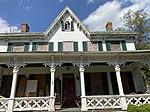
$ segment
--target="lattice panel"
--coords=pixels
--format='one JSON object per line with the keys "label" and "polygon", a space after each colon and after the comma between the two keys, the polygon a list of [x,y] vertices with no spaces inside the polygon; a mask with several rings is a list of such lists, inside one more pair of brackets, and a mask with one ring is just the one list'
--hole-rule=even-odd
{"label": "lattice panel", "polygon": [[54,107],[54,103],[55,99],[49,98],[34,98],[30,99],[16,99],[15,101],[14,110],[22,110],[20,111],[27,110],[49,110],[53,107],[52,106]]}
{"label": "lattice panel", "polygon": [[0,111],[6,111],[8,107],[8,99],[0,99]]}
{"label": "lattice panel", "polygon": [[136,95],[134,96],[126,96],[127,101],[127,105],[131,104],[134,105],[139,105],[146,104],[150,104],[150,95],[139,95],[141,96],[137,95],[139,96]]}
{"label": "lattice panel", "polygon": [[90,109],[100,109],[104,108],[102,109],[109,108],[121,108],[120,105],[120,98],[110,97],[96,97],[98,98],[94,97],[96,98],[92,97],[94,98],[87,98],[87,108]]}

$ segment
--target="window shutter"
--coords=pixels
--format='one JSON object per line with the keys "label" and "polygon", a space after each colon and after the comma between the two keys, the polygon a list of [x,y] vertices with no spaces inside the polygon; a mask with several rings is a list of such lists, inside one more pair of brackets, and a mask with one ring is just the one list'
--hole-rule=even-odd
{"label": "window shutter", "polygon": [[78,42],[74,42],[73,44],[74,48],[74,51],[77,52],[78,50]]}
{"label": "window shutter", "polygon": [[62,20],[61,23],[62,31],[64,31],[65,30],[64,23]]}
{"label": "window shutter", "polygon": [[107,51],[111,51],[110,44],[110,42],[108,41],[106,41],[106,47]]}
{"label": "window shutter", "polygon": [[13,52],[13,43],[8,43],[7,53],[8,52]]}
{"label": "window shutter", "polygon": [[71,21],[71,31],[74,31],[74,21]]}
{"label": "window shutter", "polygon": [[30,43],[25,43],[24,46],[24,52],[29,52],[29,47]]}
{"label": "window shutter", "polygon": [[63,43],[62,42],[58,42],[58,51],[63,51]]}
{"label": "window shutter", "polygon": [[33,52],[37,51],[37,43],[35,42],[33,42],[32,46],[32,50]]}
{"label": "window shutter", "polygon": [[100,41],[99,40],[98,45],[99,51],[103,51],[102,42]]}
{"label": "window shutter", "polygon": [[88,50],[87,47],[87,42],[83,42],[83,51],[87,51]]}
{"label": "window shutter", "polygon": [[122,49],[123,50],[127,50],[125,41],[121,41]]}
{"label": "window shutter", "polygon": [[53,42],[49,42],[49,51],[52,52],[54,48],[54,43]]}

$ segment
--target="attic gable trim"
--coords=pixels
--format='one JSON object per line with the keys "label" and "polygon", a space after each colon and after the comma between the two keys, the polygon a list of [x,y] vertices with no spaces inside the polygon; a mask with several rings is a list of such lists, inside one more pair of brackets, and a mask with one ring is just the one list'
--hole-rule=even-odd
{"label": "attic gable trim", "polygon": [[57,23],[65,13],[67,11],[72,15],[74,19],[78,22],[83,30],[84,31],[86,32],[88,36],[90,36],[90,32],[83,24],[80,20],[71,9],[67,6],[63,9],[64,10],[60,12],[60,13],[52,23],[46,30],[44,33],[45,35],[49,35],[48,34]]}

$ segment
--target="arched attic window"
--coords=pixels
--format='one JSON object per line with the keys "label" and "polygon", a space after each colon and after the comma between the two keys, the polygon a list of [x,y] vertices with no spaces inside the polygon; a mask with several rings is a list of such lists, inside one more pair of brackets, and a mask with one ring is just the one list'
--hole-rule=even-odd
{"label": "arched attic window", "polygon": [[74,31],[74,22],[73,21],[69,22],[71,21],[64,21],[66,22],[61,21],[62,29],[62,31]]}
{"label": "arched attic window", "polygon": [[71,25],[69,21],[66,21],[65,24],[65,30],[71,30]]}

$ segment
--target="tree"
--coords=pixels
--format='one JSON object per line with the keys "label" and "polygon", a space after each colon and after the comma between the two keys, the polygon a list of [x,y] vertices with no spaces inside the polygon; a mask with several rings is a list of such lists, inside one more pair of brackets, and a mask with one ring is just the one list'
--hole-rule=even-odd
{"label": "tree", "polygon": [[[150,37],[150,18],[148,18],[148,16],[146,12],[138,11],[135,12],[131,10],[129,10],[125,15],[124,13],[123,19],[125,23],[124,25],[129,29],[127,30],[138,32],[138,34],[135,39],[136,50],[137,49],[139,50],[144,49],[150,49],[150,45],[148,44],[150,40],[149,35]],[[143,76],[144,81],[146,88],[147,86],[147,92],[150,85],[150,66],[146,64],[142,64],[141,68],[140,66],[142,76]]]}
{"label": "tree", "polygon": [[149,37],[150,33],[150,18],[148,18],[148,14],[146,12],[138,11],[135,12],[131,10],[128,11],[128,12],[124,14],[123,19],[125,23],[124,25],[128,28],[128,30],[137,32],[140,33],[136,36],[135,41],[136,49],[140,50],[143,49],[149,49],[149,45],[148,47],[146,44],[150,39]]}

